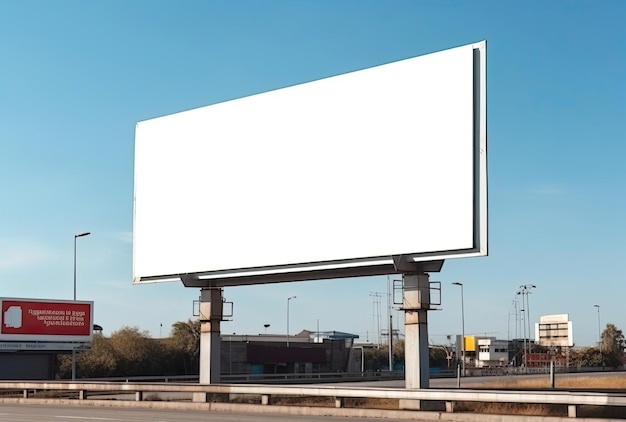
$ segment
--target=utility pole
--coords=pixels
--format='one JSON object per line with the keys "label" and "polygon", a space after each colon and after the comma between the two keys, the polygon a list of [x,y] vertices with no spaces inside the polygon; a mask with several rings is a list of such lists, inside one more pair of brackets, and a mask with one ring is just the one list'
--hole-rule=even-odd
{"label": "utility pole", "polygon": [[382,292],[370,292],[369,296],[373,298],[373,315],[374,329],[376,334],[376,338],[377,346],[380,347],[381,341],[381,320],[380,322],[381,315],[381,311],[380,311]]}
{"label": "utility pole", "polygon": [[[531,326],[529,308],[529,303],[528,296],[531,292],[529,290],[537,287],[532,284],[526,284],[520,286],[520,291],[517,292],[517,294],[522,296],[522,307],[525,307],[525,318],[524,331],[526,332],[526,325],[528,328],[528,348],[526,345],[526,334],[524,336],[524,363],[525,369],[527,366],[527,353],[529,353],[531,349],[531,346],[530,342],[531,338]],[[526,297],[526,302],[524,305],[524,297]],[[524,309],[521,310],[524,311]]]}
{"label": "utility pole", "polygon": [[460,286],[461,290],[461,304],[462,338],[461,342],[462,348],[462,376],[465,376],[465,335],[464,312],[464,302],[463,283],[457,282],[453,282],[452,285]]}

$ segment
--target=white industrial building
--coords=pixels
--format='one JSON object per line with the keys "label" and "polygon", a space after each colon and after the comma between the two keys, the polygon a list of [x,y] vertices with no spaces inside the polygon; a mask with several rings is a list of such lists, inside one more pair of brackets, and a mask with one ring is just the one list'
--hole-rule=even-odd
{"label": "white industrial building", "polygon": [[498,340],[494,337],[489,337],[485,338],[477,338],[478,354],[476,361],[476,366],[480,368],[485,367],[494,367],[507,366],[509,359],[509,342],[506,340]]}

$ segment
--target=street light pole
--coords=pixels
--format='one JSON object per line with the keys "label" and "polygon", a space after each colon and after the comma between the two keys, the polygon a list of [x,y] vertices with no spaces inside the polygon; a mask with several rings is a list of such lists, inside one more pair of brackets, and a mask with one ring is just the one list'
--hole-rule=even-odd
{"label": "street light pole", "polygon": [[600,305],[597,305],[597,304],[593,306],[597,308],[598,332],[598,345],[600,346],[602,340],[601,339],[601,333],[600,314]]}
{"label": "street light pole", "polygon": [[[77,238],[87,236],[91,234],[90,232],[85,232],[74,235],[74,249],[73,272],[73,300],[76,301],[76,283],[77,278],[76,275],[76,268],[77,246],[76,248],[77,242]],[[72,366],[71,370],[72,374],[72,380],[76,380],[76,353],[74,347],[72,347]]]}
{"label": "street light pole", "polygon": [[[524,326],[526,332],[526,325],[528,328],[528,352],[526,346],[526,336],[525,334],[524,353],[524,363],[525,369],[527,366],[527,353],[530,353],[531,349],[531,327],[529,307],[529,300],[528,296],[530,293],[530,289],[536,288],[536,286],[532,284],[526,284],[520,286],[520,291],[517,293],[522,295],[522,306],[525,307],[526,314],[525,315],[526,321]],[[524,306],[524,296],[526,297],[526,302]]]}
{"label": "street light pole", "polygon": [[462,376],[466,375],[465,374],[465,341],[464,318],[464,303],[463,284],[459,282],[453,282],[452,285],[460,286],[461,290],[461,297],[462,331],[462,337],[461,341],[462,351]]}
{"label": "street light pole", "polygon": [[287,298],[287,329],[286,344],[288,348],[289,346],[289,337],[290,333],[289,326],[289,310],[290,300],[297,298],[295,297],[297,296],[292,296]]}

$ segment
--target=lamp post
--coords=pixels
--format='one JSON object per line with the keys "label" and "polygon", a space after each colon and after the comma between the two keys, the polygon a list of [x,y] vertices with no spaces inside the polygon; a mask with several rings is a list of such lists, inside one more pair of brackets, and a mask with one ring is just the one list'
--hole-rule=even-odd
{"label": "lamp post", "polygon": [[453,282],[452,285],[460,286],[461,290],[461,302],[462,330],[462,339],[461,343],[462,349],[462,376],[466,375],[465,374],[465,337],[464,332],[465,334],[464,327],[464,303],[463,284],[459,282]]}
{"label": "lamp post", "polygon": [[[77,248],[76,246],[77,242],[77,238],[87,236],[91,234],[90,232],[85,232],[74,235],[74,249],[73,272],[73,300],[76,301],[76,279],[77,281],[76,272],[76,266]],[[72,380],[76,380],[76,353],[74,347],[72,347],[72,366],[71,370],[72,374]]]}
{"label": "lamp post", "polygon": [[[517,294],[522,294],[522,305],[525,309],[526,314],[525,315],[526,320],[526,324],[528,328],[528,354],[531,350],[531,326],[529,308],[529,301],[528,296],[531,292],[530,293],[530,289],[536,288],[536,286],[532,284],[526,284],[520,286],[520,290]],[[527,355],[526,344],[526,337],[525,335],[524,356],[524,364],[527,368],[527,358],[526,353]],[[526,299],[525,307],[524,305],[524,295]]]}
{"label": "lamp post", "polygon": [[526,318],[524,312],[524,301],[522,297],[522,306],[519,311],[520,313],[520,323],[522,326],[522,335],[524,338],[523,346],[524,353],[522,356],[522,362],[524,363],[524,367],[526,367]]}
{"label": "lamp post", "polygon": [[295,297],[297,296],[292,296],[287,298],[287,329],[286,344],[288,348],[289,346],[289,337],[290,333],[289,326],[289,310],[290,300],[297,298]]}
{"label": "lamp post", "polygon": [[529,347],[529,352],[531,348],[531,344],[530,342],[532,333],[531,328],[531,323],[529,307],[529,297],[528,295],[532,292],[528,291],[533,288],[536,288],[536,286],[531,284],[527,284],[529,285],[524,285],[527,291],[526,294],[526,305],[527,313],[528,327]]}
{"label": "lamp post", "polygon": [[601,341],[602,343],[601,337],[601,333],[600,314],[600,305],[595,304],[594,307],[597,308],[597,312],[598,328],[598,344],[600,347]]}

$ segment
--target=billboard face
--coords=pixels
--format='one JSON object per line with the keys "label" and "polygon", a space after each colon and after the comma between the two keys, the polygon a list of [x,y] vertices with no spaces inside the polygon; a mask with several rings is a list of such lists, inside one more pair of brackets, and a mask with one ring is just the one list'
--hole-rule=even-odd
{"label": "billboard face", "polygon": [[226,280],[260,273],[270,280],[275,274],[352,267],[391,266],[394,254],[414,262],[487,254],[486,113],[485,42],[473,44],[137,123],[135,141],[135,175],[133,241],[133,281],[137,283],[175,278],[178,274],[196,274],[205,279]]}
{"label": "billboard face", "polygon": [[31,299],[0,298],[1,321],[0,330],[0,341],[6,340],[17,341],[54,341],[61,342],[65,341],[78,342],[90,341],[92,337],[93,313],[93,302],[55,301]]}

